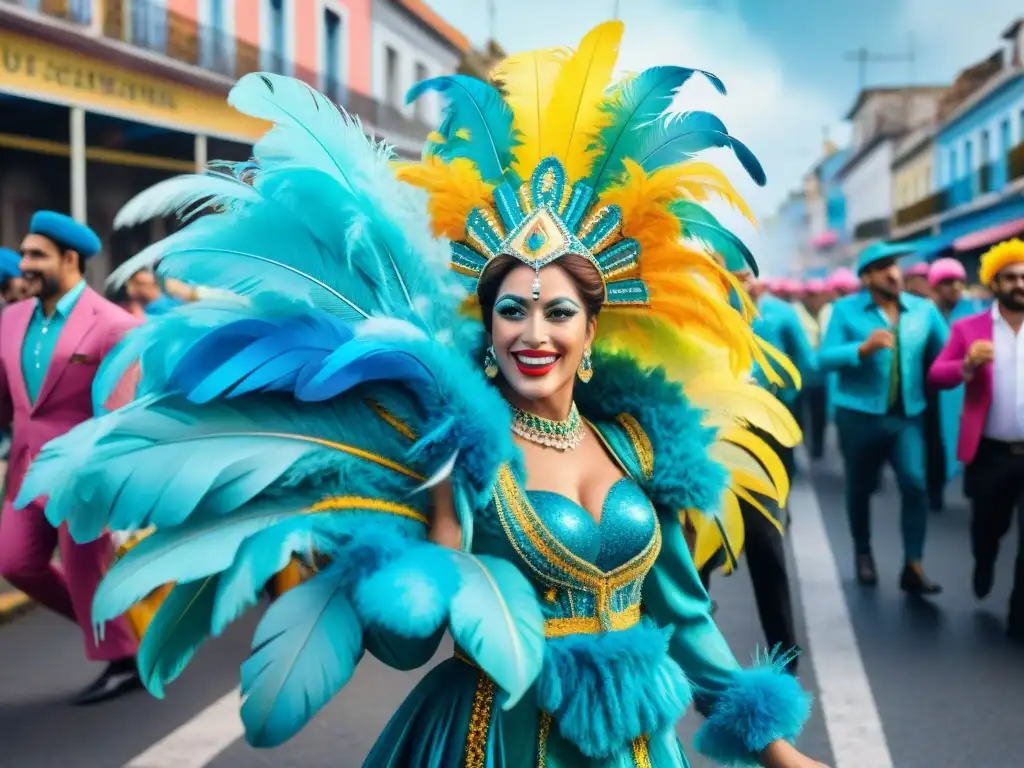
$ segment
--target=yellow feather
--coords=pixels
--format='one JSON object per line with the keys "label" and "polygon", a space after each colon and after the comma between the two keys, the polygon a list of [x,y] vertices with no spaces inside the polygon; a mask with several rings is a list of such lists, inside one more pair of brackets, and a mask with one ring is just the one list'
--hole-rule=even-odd
{"label": "yellow feather", "polygon": [[[765,354],[769,358],[781,368],[786,375],[786,380],[779,379],[775,383],[798,390],[802,387],[802,378],[799,371],[786,355],[769,343],[758,337],[757,341],[758,345]],[[766,374],[775,374],[774,368],[764,366]],[[777,374],[774,378],[778,379]]]}
{"label": "yellow feather", "polygon": [[784,505],[789,493],[790,487],[789,477],[784,465],[778,455],[771,446],[757,435],[742,427],[734,427],[724,431],[720,437],[723,440],[745,449],[768,474],[773,491],[773,497],[780,505]]}
{"label": "yellow feather", "polygon": [[518,144],[513,150],[514,160],[513,169],[524,179],[529,178],[541,159],[543,117],[550,102],[556,78],[570,55],[569,50],[560,48],[534,51],[514,55],[499,63],[490,73],[490,77],[503,91],[507,103],[513,111],[513,127],[517,134]]}
{"label": "yellow feather", "polygon": [[776,487],[772,479],[767,472],[749,452],[735,443],[720,440],[709,447],[708,455],[727,469],[740,484],[759,494],[775,499],[777,495]]}
{"label": "yellow feather", "polygon": [[489,207],[492,202],[493,187],[483,182],[475,164],[467,158],[458,158],[448,163],[433,155],[428,155],[420,163],[396,163],[396,175],[399,180],[425,190],[429,195],[427,206],[431,221],[433,234],[437,237],[446,237],[452,240],[463,240],[466,236],[466,222],[471,211],[477,207]]}
{"label": "yellow feather", "polygon": [[663,183],[673,183],[676,196],[696,202],[701,203],[715,197],[725,200],[756,227],[756,219],[746,202],[723,173],[715,167],[705,162],[691,161],[657,170],[653,176],[664,175],[668,179]]}
{"label": "yellow feather", "polygon": [[731,490],[737,495],[738,499],[747,503],[761,514],[778,530],[780,534],[784,533],[784,529],[776,517],[772,514],[753,496],[746,490],[741,487],[735,487]]}
{"label": "yellow feather", "polygon": [[544,113],[541,141],[541,157],[556,156],[562,160],[570,183],[583,178],[589,173],[597,151],[594,139],[610,118],[609,113],[602,108],[606,91],[613,73],[623,32],[623,24],[619,21],[610,21],[597,26],[584,37],[578,49],[564,65],[555,80],[551,97]]}
{"label": "yellow feather", "polygon": [[732,570],[735,564],[735,560],[742,551],[745,544],[745,528],[739,503],[739,499],[731,489],[726,489],[722,495],[721,514],[721,523],[724,536],[724,540],[729,556],[727,560],[730,566],[727,572]]}

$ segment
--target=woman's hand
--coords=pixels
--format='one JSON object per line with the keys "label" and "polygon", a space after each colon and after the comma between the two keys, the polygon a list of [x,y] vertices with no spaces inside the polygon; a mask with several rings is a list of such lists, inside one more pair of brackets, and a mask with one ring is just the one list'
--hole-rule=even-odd
{"label": "woman's hand", "polygon": [[437,485],[431,488],[433,507],[428,535],[428,540],[441,546],[456,550],[462,549],[462,529],[455,510],[453,493],[450,478]]}
{"label": "woman's hand", "polygon": [[823,764],[805,756],[789,743],[783,740],[777,740],[768,746],[761,754],[761,764],[766,768],[829,768]]}

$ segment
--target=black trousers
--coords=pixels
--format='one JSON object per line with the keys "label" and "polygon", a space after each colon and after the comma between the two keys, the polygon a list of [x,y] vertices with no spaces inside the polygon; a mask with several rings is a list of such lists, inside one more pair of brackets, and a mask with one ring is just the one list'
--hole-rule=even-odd
{"label": "black trousers", "polygon": [[1015,628],[1024,630],[1024,443],[1008,444],[983,438],[974,460],[965,469],[965,491],[971,501],[972,510],[971,529],[971,545],[976,562],[989,564],[995,561],[1002,539],[1011,528],[1015,509],[1018,513],[1018,548],[1008,622]]}
{"label": "black trousers", "polygon": [[[745,530],[745,555],[753,586],[759,618],[769,648],[779,647],[784,651],[797,647],[787,564],[782,534],[760,511],[741,500],[740,504]],[[783,448],[768,434],[752,427],[753,432],[769,443],[780,455],[786,465],[791,466],[792,449]],[[759,501],[781,522],[785,514],[772,501],[761,497]],[[709,588],[713,564],[708,564],[700,575],[705,588]],[[795,672],[796,661],[789,666]]]}
{"label": "black trousers", "polygon": [[938,392],[929,390],[927,394],[927,404],[925,413],[926,469],[928,495],[930,508],[934,511],[940,511],[944,506],[944,496],[947,478],[946,451],[943,440],[942,425],[942,416]]}
{"label": "black trousers", "polygon": [[812,459],[821,459],[824,454],[825,433],[828,421],[827,404],[827,387],[824,385],[804,387],[798,395],[793,408],[794,415],[804,434],[805,444]]}

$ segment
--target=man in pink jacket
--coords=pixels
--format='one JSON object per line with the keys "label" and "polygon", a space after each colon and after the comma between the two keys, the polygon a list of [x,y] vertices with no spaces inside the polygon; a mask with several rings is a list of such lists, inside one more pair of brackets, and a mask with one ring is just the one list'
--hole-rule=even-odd
{"label": "man in pink jacket", "polygon": [[[981,257],[980,282],[991,287],[996,300],[990,308],[954,322],[948,342],[931,367],[928,379],[932,385],[946,390],[965,384],[964,402],[960,423],[957,458],[965,464],[964,487],[972,505],[971,539],[975,563],[972,588],[979,599],[990,593],[1000,541],[1011,526],[1014,511],[1024,505],[1024,332],[1024,241],[1012,240],[996,246]],[[1008,635],[1017,642],[1024,642],[1024,518],[1022,514],[1021,535],[1008,620]]]}
{"label": "man in pink jacket", "polygon": [[[55,530],[45,518],[45,498],[38,499],[19,512],[12,506],[31,462],[46,443],[93,416],[92,383],[102,359],[136,321],[132,317],[91,290],[83,279],[84,261],[100,250],[100,241],[92,230],[59,213],[44,211],[36,212],[21,247],[21,270],[35,297],[6,306],[0,318],[0,430],[14,424],[0,527],[0,576],[38,602],[77,623],[82,630],[87,658],[108,663],[102,675],[74,699],[77,704],[89,704],[115,697],[139,685],[135,663],[136,639],[123,619],[107,625],[101,641],[95,641],[91,619],[92,597],[114,554],[110,537],[83,544],[74,543],[65,526]],[[59,547],[60,566],[52,564],[54,550]],[[125,400],[129,393],[120,391],[113,400]]]}

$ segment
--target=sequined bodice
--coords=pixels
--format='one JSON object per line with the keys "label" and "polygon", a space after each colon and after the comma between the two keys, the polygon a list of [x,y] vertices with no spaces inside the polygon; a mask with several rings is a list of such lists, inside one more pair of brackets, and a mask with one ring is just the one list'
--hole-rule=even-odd
{"label": "sequined bodice", "polygon": [[507,468],[500,472],[494,498],[494,509],[501,525],[503,542],[492,542],[497,553],[519,561],[536,585],[546,617],[545,632],[549,637],[623,629],[638,623],[642,583],[660,551],[661,539],[656,513],[642,490],[632,479],[625,478],[614,485],[604,503],[600,523],[576,503],[556,493],[541,491],[525,492]]}
{"label": "sequined bodice", "polygon": [[611,487],[603,506],[599,524],[592,515],[578,504],[559,494],[547,491],[531,490],[526,494],[539,518],[550,532],[576,556],[593,564],[603,571],[611,571],[640,554],[653,537],[656,525],[655,513],[641,489],[629,478],[622,478]]}

